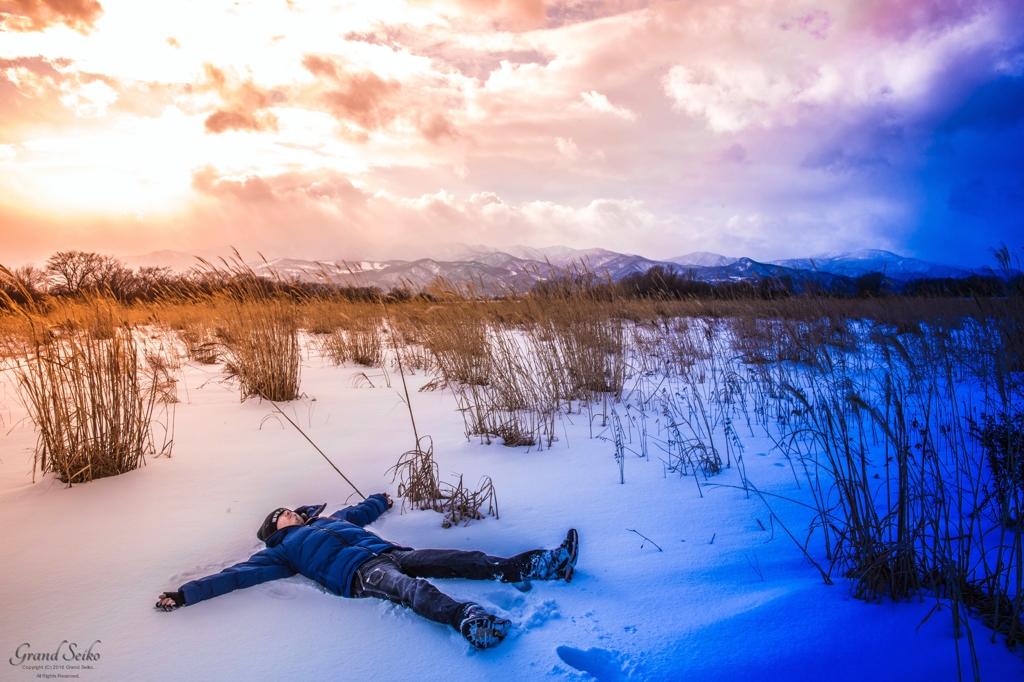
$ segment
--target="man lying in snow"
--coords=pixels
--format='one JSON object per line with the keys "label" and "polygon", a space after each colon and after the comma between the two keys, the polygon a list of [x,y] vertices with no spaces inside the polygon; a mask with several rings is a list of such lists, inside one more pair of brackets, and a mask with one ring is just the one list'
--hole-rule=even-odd
{"label": "man lying in snow", "polygon": [[393,544],[363,528],[394,505],[389,495],[381,493],[326,517],[319,516],[326,505],[300,507],[292,511],[281,507],[269,514],[256,536],[268,546],[245,561],[220,572],[182,585],[178,591],[161,593],[156,606],[168,611],[239,589],[300,573],[338,595],[357,598],[375,597],[394,601],[433,621],[452,625],[477,649],[497,645],[508,632],[509,622],[489,613],[473,602],[459,603],[422,578],[463,578],[517,583],[532,579],[571,581],[578,554],[578,537],[575,529],[570,529],[564,542],[555,550],[532,550],[507,559],[492,557],[478,551],[434,549],[418,550]]}

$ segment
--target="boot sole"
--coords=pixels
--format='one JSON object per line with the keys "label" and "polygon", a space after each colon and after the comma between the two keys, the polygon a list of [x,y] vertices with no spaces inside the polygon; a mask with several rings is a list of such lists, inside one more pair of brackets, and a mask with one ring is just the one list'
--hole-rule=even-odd
{"label": "boot sole", "polygon": [[485,649],[495,646],[501,642],[507,634],[510,623],[506,620],[494,617],[481,617],[473,619],[462,624],[461,631],[465,639],[473,646],[478,649]]}
{"label": "boot sole", "polygon": [[579,540],[577,531],[574,529],[570,529],[563,545],[566,549],[568,554],[568,560],[561,573],[561,577],[566,583],[570,583],[574,575],[574,568],[577,562],[579,547]]}
{"label": "boot sole", "polygon": [[579,547],[579,540],[577,531],[574,529],[570,529],[566,539],[569,549],[569,564],[574,567],[577,562]]}

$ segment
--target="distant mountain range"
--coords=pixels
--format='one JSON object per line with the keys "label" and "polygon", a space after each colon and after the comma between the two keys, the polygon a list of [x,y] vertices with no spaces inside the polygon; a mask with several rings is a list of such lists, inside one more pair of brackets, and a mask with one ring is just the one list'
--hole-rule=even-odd
{"label": "distant mountain range", "polygon": [[[600,276],[618,280],[633,274],[643,274],[655,266],[711,283],[753,281],[769,278],[789,278],[799,290],[811,284],[828,289],[847,289],[853,286],[855,277],[878,271],[897,288],[909,281],[920,278],[958,278],[972,275],[973,271],[911,258],[880,250],[864,250],[763,263],[747,258],[736,258],[700,251],[659,261],[597,248],[581,250],[560,246],[541,248],[517,246],[499,250],[480,245],[448,244],[436,248],[428,257],[410,260],[334,260],[316,261],[284,258],[248,263],[257,273],[304,281],[329,281],[356,286],[374,286],[386,290],[403,286],[420,289],[439,279],[458,285],[472,282],[485,291],[511,287],[522,289],[537,281],[550,279],[568,268],[584,266]],[[166,266],[181,272],[199,264],[196,256],[176,251],[159,251],[123,259],[131,266]],[[215,263],[213,253],[196,254]]]}
{"label": "distant mountain range", "polygon": [[823,271],[850,277],[855,277],[871,272],[882,272],[890,279],[900,283],[919,278],[959,278],[975,274],[968,270],[897,255],[888,251],[866,249],[847,253],[825,254],[815,257],[774,261],[775,264],[796,269]]}

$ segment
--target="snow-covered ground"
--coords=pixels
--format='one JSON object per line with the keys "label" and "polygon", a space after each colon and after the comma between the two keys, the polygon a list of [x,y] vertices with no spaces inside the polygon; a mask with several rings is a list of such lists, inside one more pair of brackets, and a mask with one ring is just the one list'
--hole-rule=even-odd
{"label": "snow-covered ground", "polygon": [[[476,652],[455,632],[387,602],[337,598],[302,576],[268,583],[168,613],[152,608],[158,594],[244,559],[262,547],[254,532],[272,508],[326,502],[330,511],[359,501],[346,484],[295,430],[258,399],[240,403],[236,386],[223,383],[217,368],[186,364],[180,380],[173,457],[152,459],[138,471],[68,488],[48,476],[30,482],[34,433],[14,395],[11,373],[1,374],[0,400],[0,680],[42,679],[38,675],[78,675],[81,680],[603,680],[957,680],[957,647],[949,608],[927,598],[909,603],[867,604],[850,598],[846,582],[828,587],[790,539],[771,523],[763,502],[743,492],[735,466],[698,488],[693,479],[666,473],[654,447],[648,460],[627,454],[622,485],[612,443],[590,436],[587,413],[562,418],[555,447],[539,451],[468,442],[451,392],[412,393],[419,432],[432,436],[442,479],[461,473],[469,486],[488,474],[498,493],[501,516],[445,530],[436,512],[391,510],[370,527],[384,537],[408,546],[480,549],[499,556],[560,543],[569,527],[579,528],[582,551],[573,583],[536,583],[525,593],[512,585],[451,580],[436,583],[456,599],[477,601],[514,622],[513,634],[496,649]],[[387,471],[414,442],[407,412],[395,389],[353,380],[361,368],[334,367],[315,356],[303,362],[303,398],[285,408],[364,493],[398,492]],[[802,500],[789,464],[766,441],[743,432],[747,476],[762,490]],[[978,622],[971,622],[983,680],[1021,679],[1024,663]],[[100,656],[85,668],[29,670],[17,664],[16,651],[53,652],[65,640]],[[772,508],[800,538],[807,534],[807,510],[779,500]],[[966,679],[971,677],[966,640],[959,641]],[[428,380],[420,373],[410,378],[410,391]],[[61,660],[24,665],[84,665]]]}

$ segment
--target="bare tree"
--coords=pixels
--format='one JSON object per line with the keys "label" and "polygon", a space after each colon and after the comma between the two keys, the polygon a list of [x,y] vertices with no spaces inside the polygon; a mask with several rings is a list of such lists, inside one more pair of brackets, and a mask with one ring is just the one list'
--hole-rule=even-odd
{"label": "bare tree", "polygon": [[45,288],[46,280],[45,273],[40,269],[32,265],[27,265],[11,270],[7,269],[0,265],[0,306],[4,303],[4,295],[11,300],[19,304],[25,304],[38,297]]}
{"label": "bare tree", "polygon": [[143,287],[143,282],[137,274],[122,262],[111,256],[100,256],[101,261],[91,278],[90,285],[111,294],[122,301],[126,301],[138,295]]}
{"label": "bare tree", "polygon": [[13,274],[16,279],[27,292],[33,296],[37,296],[45,290],[46,286],[46,275],[44,271],[34,265],[26,265],[13,270]]}
{"label": "bare tree", "polygon": [[53,254],[47,261],[45,271],[51,283],[53,293],[75,294],[88,290],[99,290],[111,294],[119,299],[127,301],[139,295],[146,283],[133,270],[115,257],[92,252],[74,251],[63,251]]}
{"label": "bare tree", "polygon": [[169,286],[179,279],[171,268],[166,266],[143,266],[138,269],[138,277],[145,282],[145,286],[148,288],[163,286]]}
{"label": "bare tree", "polygon": [[54,292],[74,294],[79,292],[93,283],[93,276],[103,263],[104,257],[97,253],[73,250],[54,253],[46,262],[45,271],[50,280]]}

